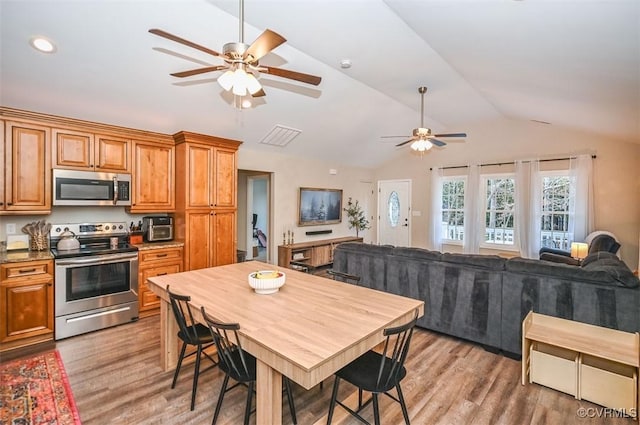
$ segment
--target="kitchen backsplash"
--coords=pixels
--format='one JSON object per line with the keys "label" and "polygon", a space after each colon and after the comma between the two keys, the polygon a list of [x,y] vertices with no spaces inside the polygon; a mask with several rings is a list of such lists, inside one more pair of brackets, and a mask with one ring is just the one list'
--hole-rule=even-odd
{"label": "kitchen backsplash", "polygon": [[0,216],[0,241],[6,241],[7,237],[7,224],[15,224],[16,234],[20,235],[25,234],[20,230],[24,225],[36,221],[45,220],[46,222],[55,224],[64,223],[105,222],[126,222],[127,226],[133,221],[136,225],[144,216],[151,215],[168,215],[163,213],[145,214],[128,214],[123,207],[52,207],[52,214],[46,215],[20,216]]}

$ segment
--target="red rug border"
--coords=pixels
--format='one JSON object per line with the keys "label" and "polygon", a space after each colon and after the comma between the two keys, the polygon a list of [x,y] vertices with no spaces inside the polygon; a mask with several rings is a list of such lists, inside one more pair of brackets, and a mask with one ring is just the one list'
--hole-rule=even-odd
{"label": "red rug border", "polygon": [[73,417],[74,423],[77,425],[81,425],[80,417],[75,400],[68,378],[61,355],[57,349],[52,351],[56,358],[61,375],[63,383],[64,388],[68,398]]}

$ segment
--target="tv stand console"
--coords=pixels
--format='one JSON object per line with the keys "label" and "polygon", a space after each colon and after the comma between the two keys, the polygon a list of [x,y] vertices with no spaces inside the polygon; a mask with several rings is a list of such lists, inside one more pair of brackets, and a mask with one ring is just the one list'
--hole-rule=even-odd
{"label": "tv stand console", "polygon": [[329,266],[333,264],[333,253],[335,246],[341,243],[348,242],[363,242],[363,237],[343,237],[336,238],[282,245],[278,246],[278,266],[296,269],[302,269],[308,267],[308,271],[325,266]]}

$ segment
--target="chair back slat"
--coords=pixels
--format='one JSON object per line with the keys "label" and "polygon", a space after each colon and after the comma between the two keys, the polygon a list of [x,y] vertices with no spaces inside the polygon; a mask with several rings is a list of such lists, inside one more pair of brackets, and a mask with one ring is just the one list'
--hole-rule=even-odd
{"label": "chair back slat", "polygon": [[180,331],[184,336],[187,339],[195,343],[198,337],[196,327],[197,322],[194,319],[190,304],[189,303],[191,300],[190,296],[177,294],[170,291],[169,285],[167,285],[166,290],[169,296],[172,310]]}
{"label": "chair back slat", "polygon": [[232,371],[242,377],[248,377],[251,373],[238,334],[240,327],[239,323],[224,323],[216,321],[205,311],[204,307],[201,307],[202,316],[210,330],[216,346],[221,365],[225,370]]}
{"label": "chair back slat", "polygon": [[408,353],[412,335],[417,319],[418,313],[416,309],[413,319],[405,324],[397,327],[385,329],[383,333],[386,337],[384,344],[381,360],[376,383],[376,387],[384,387],[388,386],[390,382],[398,382],[400,373],[401,373]]}

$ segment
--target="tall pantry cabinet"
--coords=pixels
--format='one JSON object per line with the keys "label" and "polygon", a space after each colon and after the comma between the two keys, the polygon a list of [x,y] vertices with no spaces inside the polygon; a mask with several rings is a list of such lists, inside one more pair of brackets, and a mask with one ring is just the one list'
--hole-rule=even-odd
{"label": "tall pantry cabinet", "polygon": [[236,231],[237,199],[237,149],[242,142],[182,131],[173,135],[176,145],[176,187],[175,235],[177,240],[184,242],[184,270],[191,270],[233,263],[237,257],[236,251],[237,241]]}

